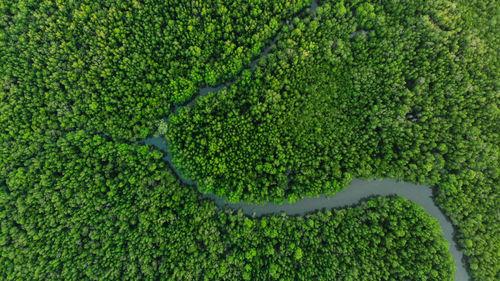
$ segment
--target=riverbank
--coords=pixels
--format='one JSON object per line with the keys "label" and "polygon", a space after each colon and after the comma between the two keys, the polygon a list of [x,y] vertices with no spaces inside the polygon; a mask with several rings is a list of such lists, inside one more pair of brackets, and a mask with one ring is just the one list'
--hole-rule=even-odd
{"label": "riverbank", "polygon": [[[443,232],[443,237],[449,242],[449,249],[454,261],[456,269],[455,278],[456,281],[466,281],[470,280],[466,267],[467,265],[463,253],[455,240],[455,230],[452,225],[451,222],[435,204],[433,198],[433,191],[431,187],[393,180],[394,179],[383,179],[367,181],[355,179],[342,191],[337,193],[332,197],[323,196],[312,198],[304,198],[292,203],[286,202],[282,204],[270,203],[262,205],[250,203],[229,203],[226,199],[218,197],[212,194],[203,194],[202,198],[209,200],[213,200],[216,205],[221,208],[229,208],[233,210],[240,210],[246,215],[256,217],[268,215],[274,215],[284,213],[290,216],[303,216],[324,209],[343,208],[357,205],[371,197],[376,196],[387,196],[396,195],[401,196],[421,206],[428,213],[432,216],[437,219]],[[172,163],[171,153],[169,153],[167,143],[165,139],[161,137],[151,137],[138,142],[153,146],[167,154],[162,160],[168,163],[174,172],[183,183],[189,185],[196,185],[192,180],[184,178]]]}

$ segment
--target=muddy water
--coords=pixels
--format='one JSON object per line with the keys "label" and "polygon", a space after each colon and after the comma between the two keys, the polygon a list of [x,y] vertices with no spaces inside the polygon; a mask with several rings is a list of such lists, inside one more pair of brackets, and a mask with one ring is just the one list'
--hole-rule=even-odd
{"label": "muddy water", "polygon": [[[249,203],[230,203],[226,200],[210,194],[203,194],[203,198],[209,200],[213,200],[217,206],[224,208],[226,207],[235,210],[241,209],[244,214],[257,217],[267,215],[285,213],[288,215],[298,215],[302,216],[319,210],[345,207],[358,204],[363,200],[369,197],[376,196],[380,196],[399,195],[421,206],[431,215],[438,220],[443,232],[443,237],[449,242],[450,252],[454,260],[456,268],[456,281],[468,281],[470,278],[466,270],[466,265],[463,254],[454,239],[455,235],[455,231],[449,220],[435,204],[433,200],[432,187],[423,186],[389,179],[385,179],[366,181],[355,179],[351,183],[346,189],[336,194],[332,197],[321,196],[316,198],[304,198],[293,203],[276,204],[272,203],[261,205]],[[163,151],[166,155],[163,160],[166,161],[179,178],[184,184],[191,185],[195,184],[192,180],[184,178],[178,170],[172,163],[172,154],[169,152],[167,144],[163,137],[150,137],[137,142],[153,146]],[[231,85],[233,82],[231,81],[216,87],[205,87],[200,89],[199,94],[184,106],[192,106],[200,96],[204,96],[210,93],[216,93],[222,89]],[[248,69],[253,70],[256,66],[259,60],[267,55],[274,44],[279,40],[278,34],[272,41],[250,65]],[[313,1],[310,9],[311,13],[315,12],[318,6],[317,1]],[[175,107],[175,112],[182,107],[182,106]]]}
{"label": "muddy water", "polygon": [[390,179],[386,179],[366,181],[354,179],[346,189],[336,194],[332,197],[321,196],[316,198],[305,198],[293,203],[288,203],[280,204],[270,203],[263,205],[259,205],[244,203],[228,203],[227,200],[211,195],[206,194],[202,197],[212,199],[220,207],[228,207],[235,210],[241,209],[243,213],[252,216],[260,216],[264,215],[285,213],[288,215],[304,215],[319,210],[325,209],[340,208],[358,204],[363,200],[373,196],[380,196],[399,195],[421,206],[431,215],[438,220],[443,232],[443,236],[449,243],[449,249],[454,261],[456,268],[456,281],[465,281],[469,280],[463,259],[463,254],[454,239],[455,235],[453,227],[448,219],[434,203],[432,193],[432,188],[425,186],[417,185],[405,182],[400,182]]}
{"label": "muddy water", "polygon": [[[455,235],[453,227],[448,219],[438,207],[434,204],[433,197],[432,188],[427,186],[417,185],[410,183],[397,181],[392,179],[385,179],[366,181],[354,179],[347,188],[331,197],[322,196],[314,198],[304,198],[293,203],[275,204],[277,203],[269,203],[262,205],[247,203],[229,203],[226,199],[220,198],[211,194],[203,194],[202,198],[213,200],[217,206],[222,208],[226,207],[235,210],[241,209],[244,214],[257,217],[267,215],[285,213],[288,215],[303,215],[324,209],[340,208],[358,204],[363,200],[373,196],[380,196],[399,195],[421,206],[431,215],[438,220],[443,232],[443,236],[449,243],[449,249],[454,261],[456,268],[456,281],[466,281],[470,280],[467,272],[463,254],[454,239]],[[194,185],[193,181],[183,177],[171,162],[171,155],[168,151],[167,143],[163,137],[152,137],[139,142],[154,146],[167,154],[163,161],[168,162],[170,166],[184,184]]]}

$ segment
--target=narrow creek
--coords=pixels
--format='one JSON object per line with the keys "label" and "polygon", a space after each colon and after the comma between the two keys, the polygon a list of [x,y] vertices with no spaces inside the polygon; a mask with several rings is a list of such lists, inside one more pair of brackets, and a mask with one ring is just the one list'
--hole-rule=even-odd
{"label": "narrow creek", "polygon": [[[455,276],[455,281],[466,281],[471,280],[466,269],[466,263],[464,255],[455,240],[455,230],[450,221],[436,205],[433,200],[433,189],[427,186],[417,185],[411,183],[398,181],[391,179],[382,179],[366,181],[354,179],[347,188],[331,197],[322,196],[314,198],[304,198],[294,203],[286,203],[282,204],[270,203],[262,205],[247,203],[229,203],[226,199],[218,197],[212,194],[203,194],[202,198],[214,201],[216,205],[222,208],[227,207],[234,210],[241,210],[245,215],[257,217],[267,215],[285,213],[289,215],[303,215],[324,209],[341,208],[359,204],[363,200],[373,196],[382,196],[399,195],[421,206],[431,215],[438,220],[443,233],[443,237],[449,242],[449,249],[454,261],[456,269]],[[172,155],[169,150],[165,139],[159,135],[136,141],[147,145],[156,147],[167,155],[163,158],[182,182],[188,185],[196,185],[192,180],[184,178],[172,162]],[[206,87],[200,88],[199,93],[188,103],[183,106],[176,106],[174,113],[181,107],[193,105],[199,97],[212,93],[216,93],[222,89],[231,85],[233,80],[215,87]],[[269,45],[262,51],[260,55],[251,62],[247,69],[254,70],[259,60],[267,55],[272,47],[279,39],[279,31]],[[314,13],[319,4],[314,0],[310,8],[310,13]],[[289,24],[288,20],[285,25]]]}
{"label": "narrow creek", "polygon": [[[357,179],[353,179],[347,188],[331,197],[322,196],[311,198],[304,198],[293,203],[275,204],[277,203],[268,203],[263,205],[248,203],[229,203],[226,199],[218,197],[212,194],[202,194],[202,198],[213,200],[216,205],[222,208],[229,208],[235,210],[241,210],[245,215],[257,217],[268,215],[284,213],[288,215],[298,215],[302,216],[319,210],[337,208],[343,208],[358,204],[365,199],[374,196],[382,196],[399,195],[419,205],[426,210],[426,212],[438,220],[443,233],[443,237],[448,241],[450,252],[453,258],[456,269],[455,276],[455,281],[466,281],[471,280],[466,269],[466,263],[462,252],[455,240],[455,230],[450,221],[444,214],[435,204],[433,200],[433,190],[431,187],[393,180],[394,179],[382,179],[366,181]],[[138,142],[153,146],[167,154],[163,159],[172,169],[183,183],[189,185],[195,184],[192,180],[184,178],[172,163],[172,155],[169,153],[166,141],[163,137],[151,137]]]}

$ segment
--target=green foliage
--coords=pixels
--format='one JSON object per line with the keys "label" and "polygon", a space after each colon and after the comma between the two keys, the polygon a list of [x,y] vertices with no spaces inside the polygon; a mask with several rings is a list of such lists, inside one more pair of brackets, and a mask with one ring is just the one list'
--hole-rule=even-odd
{"label": "green foliage", "polygon": [[[161,276],[170,276],[177,280],[187,280],[199,274],[209,257],[218,253],[199,252],[200,260],[190,259],[189,252],[198,247],[197,231],[214,232],[205,238],[207,243],[219,235],[214,222],[215,206],[201,201],[197,192],[180,184],[160,159],[162,154],[151,150],[147,146],[107,141],[99,136],[90,136],[82,131],[66,134],[55,142],[45,144],[43,149],[32,158],[17,164],[17,168],[5,171],[0,182],[0,224],[1,228],[0,257],[0,280],[119,280],[157,279]],[[220,242],[214,241],[210,249],[221,247]],[[184,272],[178,272],[173,269],[182,264]],[[184,208],[185,205],[197,207],[193,209]],[[195,214],[191,212],[197,209],[202,212]]]}
{"label": "green foliage", "polygon": [[183,104],[198,92],[198,87],[208,84],[214,85],[233,77],[256,56],[278,31],[284,20],[302,9],[310,0],[249,1],[187,0],[166,1],[106,0],[66,2],[62,1],[45,1],[19,0],[3,2],[0,14],[0,44],[1,102],[10,106],[2,109],[1,131],[8,130],[15,134],[25,134],[30,128],[20,128],[19,123],[25,124],[28,119],[33,126],[41,129],[54,128],[65,130],[79,128],[127,139],[144,137],[154,132],[154,121],[169,114],[174,104]]}
{"label": "green foliage", "polygon": [[389,177],[437,187],[437,201],[459,229],[458,239],[470,261],[472,276],[478,280],[494,280],[500,272],[498,257],[500,249],[498,206],[500,164],[499,67],[499,33],[498,8],[492,3],[439,1],[404,1],[396,4],[390,1],[323,1],[316,14],[297,21],[280,35],[276,50],[260,62],[251,77],[243,78],[218,93],[200,97],[193,107],[183,109],[170,119],[167,137],[176,164],[187,178],[194,180],[202,192],[214,193],[234,201],[264,202],[334,193],[345,187],[352,178]]}
{"label": "green foliage", "polygon": [[[140,145],[107,140],[80,131],[66,134],[55,142],[45,144],[44,149],[28,160],[7,171],[0,184],[0,280],[275,280],[280,277],[287,280],[378,279],[409,280],[452,280],[453,263],[437,221],[417,205],[399,197],[385,198],[374,198],[356,207],[321,212],[304,217],[271,216],[260,218],[251,218],[226,210],[219,211],[212,201],[202,200],[198,191],[179,183],[155,151]],[[274,234],[268,232],[272,227]]]}
{"label": "green foliage", "polygon": [[[201,200],[199,191],[180,183],[162,160],[163,153],[124,140],[142,138],[157,130],[166,134],[177,166],[205,192],[214,192],[233,201],[280,201],[342,190],[352,178],[389,177],[436,186],[436,200],[459,229],[457,237],[468,258],[472,277],[477,280],[498,280],[500,247],[498,207],[499,175],[499,69],[500,21],[497,1],[466,0],[410,1],[323,1],[316,14],[291,18],[311,2],[307,0],[251,1],[151,1],[63,1],[3,0],[0,9],[0,280],[452,280],[452,261],[437,222],[416,205],[401,198],[374,198],[355,207],[319,212],[303,217],[274,216],[251,218],[226,210],[218,210],[211,200]],[[231,87],[199,99],[195,106],[183,108],[165,124],[157,121],[191,99],[202,85],[216,85],[239,76]],[[253,72],[243,70],[279,32],[278,44]],[[291,20],[292,26],[282,28],[284,20]]]}
{"label": "green foliage", "polygon": [[[235,247],[229,251],[226,260],[241,271],[245,271],[246,265],[236,263],[243,260],[240,255],[259,248],[252,260],[250,280],[325,280],[453,280],[454,269],[447,251],[446,241],[442,239],[438,223],[418,206],[401,197],[373,198],[353,208],[320,212],[304,217],[262,217],[260,223],[249,227],[244,225],[247,218],[236,216],[237,221],[229,234],[235,238]],[[267,231],[271,228],[277,229],[277,235],[269,236]],[[430,264],[438,267],[431,269]],[[409,262],[406,258],[414,260]]]}

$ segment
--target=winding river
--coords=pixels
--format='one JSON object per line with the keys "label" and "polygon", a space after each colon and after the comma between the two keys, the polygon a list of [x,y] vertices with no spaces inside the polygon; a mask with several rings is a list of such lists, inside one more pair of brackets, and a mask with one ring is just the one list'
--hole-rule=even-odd
{"label": "winding river", "polygon": [[[455,275],[456,281],[466,281],[471,280],[466,269],[466,262],[462,252],[455,240],[455,230],[450,221],[436,205],[433,200],[433,191],[431,187],[402,182],[391,179],[383,179],[366,181],[354,179],[347,188],[331,197],[322,196],[314,198],[304,198],[294,203],[275,204],[271,203],[260,205],[248,203],[230,203],[225,199],[209,194],[203,194],[203,198],[213,200],[217,206],[223,208],[227,207],[236,210],[241,209],[245,215],[258,217],[265,215],[285,213],[289,215],[304,215],[316,211],[324,209],[341,208],[359,204],[363,200],[373,196],[382,196],[399,195],[421,206],[431,215],[438,220],[443,233],[443,237],[449,242],[449,249],[454,261],[456,269]],[[156,147],[167,155],[163,159],[172,169],[183,183],[189,185],[195,185],[193,181],[183,177],[172,163],[172,156],[168,149],[166,141],[163,137],[153,136],[137,142]],[[199,94],[184,106],[191,106],[200,97],[220,90],[231,85],[232,81],[215,87],[205,87],[200,89]],[[279,37],[279,33],[254,61],[247,67],[252,71],[256,66],[258,61],[269,53],[271,46],[275,45]],[[314,13],[319,5],[314,0],[310,8],[310,13]],[[175,107],[175,112],[181,107]]]}
{"label": "winding river", "polygon": [[[392,179],[383,179],[366,181],[357,179],[354,179],[346,189],[337,193],[332,197],[323,196],[312,198],[304,198],[293,203],[275,204],[277,203],[269,203],[262,205],[247,203],[229,203],[226,199],[218,197],[212,194],[203,194],[202,198],[213,200],[217,206],[223,208],[227,207],[236,210],[241,209],[245,215],[259,217],[259,216],[284,213],[288,215],[304,215],[316,211],[324,209],[341,208],[359,204],[363,200],[373,196],[382,196],[399,195],[421,206],[431,215],[438,220],[443,233],[443,237],[449,242],[449,250],[454,260],[456,281],[466,281],[471,280],[466,270],[466,263],[462,252],[455,240],[455,231],[450,221],[436,205],[433,200],[433,191],[431,187],[404,182],[397,181]],[[154,147],[168,154],[163,159],[172,169],[183,183],[189,185],[194,185],[193,181],[183,177],[171,162],[173,156],[169,153],[166,141],[163,137],[151,137],[138,142]]]}

